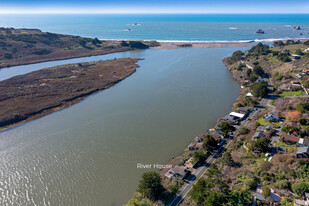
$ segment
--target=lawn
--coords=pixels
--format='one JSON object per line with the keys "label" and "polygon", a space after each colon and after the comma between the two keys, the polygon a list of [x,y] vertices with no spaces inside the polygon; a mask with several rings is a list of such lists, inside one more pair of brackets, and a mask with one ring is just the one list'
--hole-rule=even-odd
{"label": "lawn", "polygon": [[285,91],[278,95],[281,97],[292,96],[303,96],[304,94],[302,90],[298,90],[300,91]]}
{"label": "lawn", "polygon": [[262,125],[270,125],[274,127],[276,126],[280,126],[282,124],[280,123],[274,123],[266,122],[265,118],[260,118],[258,121],[259,124]]}

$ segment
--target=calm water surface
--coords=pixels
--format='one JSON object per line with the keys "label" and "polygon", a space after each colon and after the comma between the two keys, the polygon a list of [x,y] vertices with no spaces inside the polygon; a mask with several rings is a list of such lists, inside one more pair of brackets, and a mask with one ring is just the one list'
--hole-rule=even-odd
{"label": "calm water surface", "polygon": [[102,56],[81,58],[16,67],[0,71],[0,75],[2,79],[18,74],[24,73],[44,67],[73,62],[78,62],[119,57],[140,57],[146,59],[139,62],[140,67],[135,74],[110,89],[96,94],[75,105],[63,110],[0,133],[0,205],[79,205],[83,206],[88,205],[122,205],[127,202],[136,189],[140,175],[147,170],[135,168],[137,163],[154,163],[165,164],[172,157],[181,153],[194,136],[213,126],[217,119],[229,112],[231,105],[237,96],[240,88],[220,60],[230,54],[238,48],[184,48],[173,50],[151,50],[113,54]]}

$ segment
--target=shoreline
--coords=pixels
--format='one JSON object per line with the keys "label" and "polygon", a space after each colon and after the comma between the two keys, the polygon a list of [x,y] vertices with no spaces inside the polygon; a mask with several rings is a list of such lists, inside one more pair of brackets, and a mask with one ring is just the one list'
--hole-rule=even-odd
{"label": "shoreline", "polygon": [[[81,101],[87,97],[98,92],[105,90],[115,85],[133,74],[139,66],[137,62],[143,59],[133,58],[124,58],[102,61],[68,64],[43,69],[31,72],[26,74],[13,77],[0,82],[0,86],[2,93],[0,100],[0,106],[2,109],[0,121],[0,131],[2,131],[39,118],[60,110],[64,109]],[[34,108],[31,106],[35,101],[38,106]],[[49,88],[54,88],[53,92]],[[13,109],[10,105],[14,105]],[[96,77],[99,73],[99,78]]]}

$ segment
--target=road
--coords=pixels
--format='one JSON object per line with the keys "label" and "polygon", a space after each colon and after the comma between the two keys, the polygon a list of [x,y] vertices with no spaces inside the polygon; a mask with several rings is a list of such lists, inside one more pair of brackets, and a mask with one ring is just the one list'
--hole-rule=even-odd
{"label": "road", "polygon": [[[220,147],[216,153],[210,155],[202,166],[201,166],[191,175],[187,178],[184,184],[176,194],[176,196],[166,205],[171,206],[177,206],[181,204],[187,196],[199,179],[204,176],[208,169],[211,164],[216,162],[219,157],[228,149],[231,147],[233,139],[228,139],[225,145]],[[272,81],[268,81],[269,87],[269,92],[267,97],[263,98],[262,99],[259,104],[258,108],[254,112],[250,113],[248,117],[244,120],[241,123],[237,128],[235,132],[235,136],[237,136],[239,132],[239,128],[243,127],[244,125],[245,127],[248,122],[248,120],[252,119],[260,109],[270,105],[271,102],[274,98],[273,94],[272,96],[273,90],[271,82]]]}
{"label": "road", "polygon": [[[225,145],[219,148],[217,152],[209,156],[203,165],[198,168],[196,172],[193,173],[193,175],[189,176],[185,182],[185,183],[176,194],[176,196],[172,199],[170,203],[166,204],[169,206],[177,206],[181,204],[187,196],[199,179],[204,176],[208,169],[211,164],[216,162],[219,157],[228,149],[231,147],[233,139],[228,139]],[[247,124],[249,119],[252,119],[259,110],[258,108],[257,110],[252,113],[238,126],[236,131],[235,132],[235,136],[237,136],[239,132],[239,128],[246,125]]]}

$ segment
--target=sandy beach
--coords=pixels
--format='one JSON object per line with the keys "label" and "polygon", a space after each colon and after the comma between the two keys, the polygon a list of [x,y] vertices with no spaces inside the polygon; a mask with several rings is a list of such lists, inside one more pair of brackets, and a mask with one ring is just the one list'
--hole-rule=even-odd
{"label": "sandy beach", "polygon": [[162,49],[175,49],[181,47],[192,47],[201,48],[220,47],[246,47],[253,46],[257,43],[253,42],[214,42],[198,41],[194,42],[190,41],[159,41],[160,45],[159,47],[153,47],[151,48]]}

